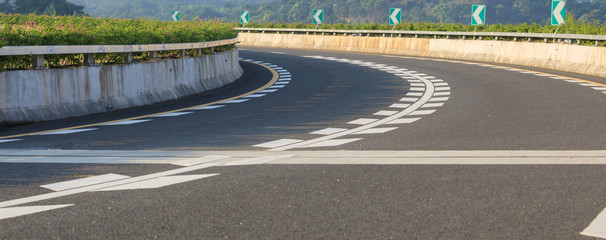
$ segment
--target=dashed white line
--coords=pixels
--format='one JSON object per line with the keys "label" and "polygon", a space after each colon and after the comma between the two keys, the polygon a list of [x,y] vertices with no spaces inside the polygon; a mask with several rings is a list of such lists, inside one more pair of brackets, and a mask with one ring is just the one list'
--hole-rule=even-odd
{"label": "dashed white line", "polygon": [[5,143],[18,141],[22,141],[22,139],[2,139],[4,140],[0,140],[0,143]]}
{"label": "dashed white line", "polygon": [[448,96],[452,93],[448,92],[438,92],[434,93],[434,96]]}
{"label": "dashed white line", "polygon": [[112,126],[127,125],[131,125],[146,122],[153,121],[150,119],[146,119],[144,120],[131,120],[123,121],[112,123],[104,124],[100,126]]}
{"label": "dashed white line", "polygon": [[407,108],[411,106],[410,104],[393,104],[389,106],[391,107],[389,108],[398,108],[403,109]]}
{"label": "dashed white line", "polygon": [[378,119],[361,118],[350,122],[348,122],[348,124],[359,125],[364,125],[372,123],[378,121]]}
{"label": "dashed white line", "polygon": [[266,94],[252,94],[244,97],[245,98],[257,98],[262,97],[268,95]]}
{"label": "dashed white line", "polygon": [[234,99],[236,100],[232,100],[224,102],[222,103],[226,104],[236,104],[246,102],[250,100],[251,99]]}
{"label": "dashed white line", "polygon": [[174,113],[170,113],[159,115],[150,116],[156,118],[169,117],[176,117],[185,115],[193,113],[191,112],[176,112]]}
{"label": "dashed white line", "polygon": [[226,106],[224,105],[212,105],[210,106],[206,106],[190,109],[193,110],[210,110],[219,108],[224,107]]}
{"label": "dashed white line", "polygon": [[423,94],[423,92],[410,92],[406,94],[406,96],[413,97],[421,97]]}
{"label": "dashed white line", "polygon": [[391,116],[398,113],[398,111],[393,111],[384,110],[377,112],[372,115],[381,116]]}
{"label": "dashed white line", "polygon": [[379,134],[384,133],[398,129],[398,127],[394,127],[390,128],[373,128],[369,129],[354,133],[354,135],[374,134]]}
{"label": "dashed white line", "polygon": [[322,135],[329,135],[341,132],[348,130],[349,129],[337,128],[327,128],[325,129],[313,132],[309,133],[311,134]]}
{"label": "dashed white line", "polygon": [[404,97],[406,98],[401,98],[400,101],[403,102],[416,102],[420,99],[418,98],[412,98]]}
{"label": "dashed white line", "polygon": [[90,131],[99,130],[96,128],[87,128],[83,129],[80,129],[64,130],[53,132],[44,133],[34,134],[35,135],[64,135],[77,133]]}

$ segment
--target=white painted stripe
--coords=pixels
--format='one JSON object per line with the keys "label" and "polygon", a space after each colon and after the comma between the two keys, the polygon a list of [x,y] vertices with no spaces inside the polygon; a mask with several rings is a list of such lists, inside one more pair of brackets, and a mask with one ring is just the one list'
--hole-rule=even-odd
{"label": "white painted stripe", "polygon": [[605,92],[602,93],[606,94],[606,90]]}
{"label": "white painted stripe", "polygon": [[536,74],[537,72],[526,71],[523,71],[519,73],[530,74]]}
{"label": "white painted stripe", "polygon": [[272,93],[277,91],[280,89],[268,89],[260,91],[257,93]]}
{"label": "white painted stripe", "polygon": [[290,81],[293,79],[291,78],[279,78],[278,81]]}
{"label": "white painted stripe", "polygon": [[387,110],[384,110],[377,112],[372,115],[381,116],[391,116],[398,113],[398,111],[391,111]]}
{"label": "white painted stripe", "polygon": [[587,236],[601,238],[606,238],[606,209],[604,209],[591,223],[587,228],[583,230],[580,234]]}
{"label": "white painted stripe", "polygon": [[435,88],[435,91],[449,91],[452,89],[449,87],[439,87]]}
{"label": "white painted stripe", "polygon": [[448,101],[449,99],[449,97],[436,97],[432,98],[428,101],[431,102],[437,102]]}
{"label": "white painted stripe", "polygon": [[504,67],[494,66],[490,66],[491,68],[500,69],[508,69],[508,67]]}
{"label": "white painted stripe", "polygon": [[393,104],[389,107],[392,108],[398,108],[403,109],[407,108],[411,106],[410,104]]}
{"label": "white painted stripe", "polygon": [[566,82],[577,83],[585,83],[583,81],[575,80],[565,80]]}
{"label": "white painted stripe", "polygon": [[204,174],[200,175],[188,175],[168,176],[142,181],[106,188],[94,190],[95,191],[114,191],[129,190],[150,189],[154,189],[186,182],[197,180],[214,176],[218,176],[220,174]]}
{"label": "white painted stripe", "polygon": [[396,124],[406,124],[413,123],[421,119],[422,118],[404,118],[400,119],[397,119],[387,123],[387,124],[391,125]]}
{"label": "white painted stripe", "polygon": [[288,74],[280,74],[280,78],[292,78],[292,75]]}
{"label": "white painted stripe", "polygon": [[36,206],[18,207],[4,208],[0,208],[0,220],[12,218],[31,214],[47,211],[63,208],[71,206],[74,206],[74,204],[67,204],[63,205],[58,205]]}
{"label": "white painted stripe", "polygon": [[365,118],[361,118],[350,122],[347,123],[349,124],[360,125],[364,125],[374,122],[379,120],[377,119],[371,119]]}
{"label": "white painted stripe", "polygon": [[279,70],[275,70],[279,73],[288,73],[289,71],[288,70],[281,69]]}
{"label": "white painted stripe", "polygon": [[423,92],[409,92],[405,95],[407,96],[412,97],[421,97],[423,94]]}
{"label": "white painted stripe", "polygon": [[595,84],[589,83],[581,83],[578,85],[585,86],[594,87],[598,87],[600,86]]}
{"label": "white painted stripe", "polygon": [[450,84],[443,82],[439,82],[441,83],[434,83],[434,86],[438,87],[441,86],[447,86]]}
{"label": "white painted stripe", "polygon": [[551,77],[552,75],[543,74],[539,73],[533,75],[536,75],[534,76],[547,77]]}
{"label": "white painted stripe", "polygon": [[0,143],[5,143],[18,141],[22,141],[24,139],[2,139],[4,140],[0,140]]}
{"label": "white painted stripe", "polygon": [[273,85],[267,88],[269,88],[270,89],[283,88],[287,85]]}
{"label": "white painted stripe", "polygon": [[329,135],[337,133],[348,130],[349,129],[337,128],[327,128],[325,129],[313,132],[309,133],[311,134],[322,135]]}
{"label": "white painted stripe", "polygon": [[262,97],[267,95],[265,94],[252,94],[244,97],[245,98],[257,98]]}
{"label": "white painted stripe", "polygon": [[269,52],[271,53],[278,54],[282,55],[286,53],[280,52]]}
{"label": "white painted stripe", "polygon": [[425,88],[419,88],[414,87],[410,88],[410,91],[415,91],[424,92],[425,90]]}
{"label": "white painted stripe", "polygon": [[291,83],[288,81],[280,81],[275,83],[277,85],[285,85]]}
{"label": "white painted stripe", "polygon": [[425,78],[427,80],[436,79],[436,77],[432,76],[426,76],[422,77]]}
{"label": "white painted stripe", "polygon": [[234,104],[246,102],[250,100],[251,99],[235,99],[237,100],[232,100],[224,102],[222,103],[227,104]]}
{"label": "white painted stripe", "polygon": [[551,77],[549,78],[560,80],[570,80],[570,78],[562,77]]}
{"label": "white painted stripe", "polygon": [[506,69],[504,70],[511,71],[522,71],[524,70],[514,69]]}
{"label": "white painted stripe", "polygon": [[449,92],[437,92],[432,96],[448,96],[452,93]]}
{"label": "white painted stripe", "polygon": [[423,87],[424,89],[425,85],[426,84],[420,83],[411,83],[410,86],[413,87]]}
{"label": "white painted stripe", "polygon": [[372,134],[380,134],[395,130],[396,129],[398,129],[398,127],[393,127],[391,128],[373,128],[361,131],[354,134],[355,135]]}
{"label": "white painted stripe", "polygon": [[423,104],[422,108],[432,108],[441,107],[445,104],[443,103],[429,103],[424,105]]}
{"label": "white painted stripe", "polygon": [[78,179],[45,185],[41,185],[40,187],[48,189],[54,191],[62,191],[76,188],[89,186],[103,183],[115,181],[123,179],[130,178],[131,177],[123,175],[110,173],[108,174]]}
{"label": "white painted stripe", "polygon": [[328,140],[299,147],[297,148],[307,148],[326,147],[333,147],[342,145],[361,140],[363,138],[355,138],[353,139],[344,139]]}
{"label": "white painted stripe", "polygon": [[283,70],[284,68],[277,66],[273,67],[271,67],[275,70]]}
{"label": "white painted stripe", "polygon": [[125,125],[129,125],[141,123],[145,122],[152,121],[151,119],[146,119],[148,120],[129,120],[123,121],[112,123],[104,124],[100,126],[108,126]]}
{"label": "white painted stripe", "polygon": [[304,140],[292,139],[281,139],[279,140],[273,141],[265,143],[254,145],[254,147],[269,148],[274,148],[292,144],[301,142]]}
{"label": "white painted stripe", "polygon": [[197,108],[191,109],[194,110],[210,110],[219,108],[224,107],[226,106],[224,105],[213,105],[209,106],[205,106]]}
{"label": "white painted stripe", "polygon": [[409,116],[413,116],[428,115],[432,114],[437,111],[435,110],[418,110],[413,112],[409,114],[407,115]]}
{"label": "white painted stripe", "polygon": [[207,156],[191,158],[188,158],[176,161],[170,162],[171,165],[183,166],[188,167],[213,162],[215,161],[229,158],[229,156],[221,155],[207,155]]}
{"label": "white painted stripe", "polygon": [[224,164],[224,166],[239,166],[256,165],[260,165],[268,163],[274,161],[282,159],[287,159],[297,156],[295,155],[283,155],[279,156],[266,156],[235,161]]}
{"label": "white painted stripe", "polygon": [[606,89],[606,87],[593,87],[594,90],[603,91],[605,91]]}
{"label": "white painted stripe", "polygon": [[415,102],[419,100],[419,98],[412,98],[406,97],[399,100],[402,102]]}
{"label": "white painted stripe", "polygon": [[440,79],[435,79],[433,80],[429,80],[433,83],[437,83],[444,82],[444,80]]}
{"label": "white painted stripe", "polygon": [[422,83],[422,81],[415,78],[416,79],[406,80],[410,83]]}
{"label": "white painted stripe", "polygon": [[43,133],[37,134],[33,134],[36,135],[63,135],[77,133],[90,131],[97,130],[97,128],[90,128],[88,129],[79,129],[65,130],[53,132]]}
{"label": "white painted stripe", "polygon": [[193,112],[175,112],[174,113],[170,113],[159,115],[155,115],[150,117],[160,118],[163,117],[174,117],[190,114]]}

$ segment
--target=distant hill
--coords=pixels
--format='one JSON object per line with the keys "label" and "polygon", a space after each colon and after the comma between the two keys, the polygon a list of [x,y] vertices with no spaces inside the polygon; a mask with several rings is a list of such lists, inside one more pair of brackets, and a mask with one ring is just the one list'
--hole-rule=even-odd
{"label": "distant hill", "polygon": [[[410,22],[420,22],[424,21],[469,24],[471,15],[471,4],[487,4],[487,23],[517,24],[522,22],[546,24],[550,17],[551,0],[391,0],[169,0],[69,0],[71,2],[85,7],[85,12],[91,16],[104,17],[168,19],[172,10],[179,10],[184,18],[191,19],[196,17],[205,18],[219,18],[235,22],[241,10],[251,10],[251,22],[311,22],[312,9],[320,8],[325,10],[325,23],[360,23],[369,22],[380,23],[387,22],[388,9],[394,7],[403,9],[403,18]],[[588,21],[592,19],[602,22],[606,21],[606,0],[575,0],[567,2],[568,13],[583,21]]]}

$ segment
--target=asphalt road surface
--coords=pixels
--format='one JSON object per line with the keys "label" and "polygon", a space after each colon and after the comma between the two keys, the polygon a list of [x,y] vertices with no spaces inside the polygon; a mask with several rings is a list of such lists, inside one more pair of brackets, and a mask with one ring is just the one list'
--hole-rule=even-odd
{"label": "asphalt road surface", "polygon": [[0,239],[395,239],[579,239],[606,238],[606,110],[606,80],[595,77],[526,67],[414,57],[256,48],[244,48],[240,52],[245,75],[235,83],[218,90],[172,102],[79,118],[0,128]]}

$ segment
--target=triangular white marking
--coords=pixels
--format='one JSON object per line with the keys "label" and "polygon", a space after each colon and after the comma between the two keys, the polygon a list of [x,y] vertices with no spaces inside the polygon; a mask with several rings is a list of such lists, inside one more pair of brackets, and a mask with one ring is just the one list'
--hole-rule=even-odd
{"label": "triangular white marking", "polygon": [[362,131],[355,133],[355,135],[370,134],[380,134],[395,130],[398,127],[393,127],[391,128],[373,128]]}
{"label": "triangular white marking", "polygon": [[154,179],[137,182],[121,185],[103,189],[95,190],[93,191],[110,191],[131,190],[150,189],[154,189],[186,182],[192,181],[196,180],[220,175],[221,174],[204,174],[202,175],[187,175],[169,176],[156,178]]}
{"label": "triangular white marking", "polygon": [[337,128],[327,128],[325,129],[313,132],[309,133],[311,134],[322,135],[329,135],[341,132],[348,130],[349,129]]}
{"label": "triangular white marking", "polygon": [[128,178],[130,177],[128,176],[117,174],[109,173],[111,174],[107,174],[96,176],[84,178],[61,182],[50,184],[44,185],[39,186],[53,191],[62,191],[76,188],[89,186],[103,183],[115,181]]}
{"label": "triangular white marking", "polygon": [[254,145],[254,147],[269,148],[274,148],[288,145],[298,143],[303,141],[304,140],[292,139],[282,139],[274,141],[273,141],[261,144]]}
{"label": "triangular white marking", "polygon": [[12,218],[41,212],[53,210],[66,207],[72,206],[75,204],[67,204],[65,205],[57,205],[37,206],[15,207],[4,208],[0,208],[0,220]]}
{"label": "triangular white marking", "polygon": [[361,138],[357,138],[353,139],[344,139],[328,140],[317,143],[312,144],[303,146],[298,148],[307,148],[326,147],[333,147],[342,145],[357,141],[363,139]]}

